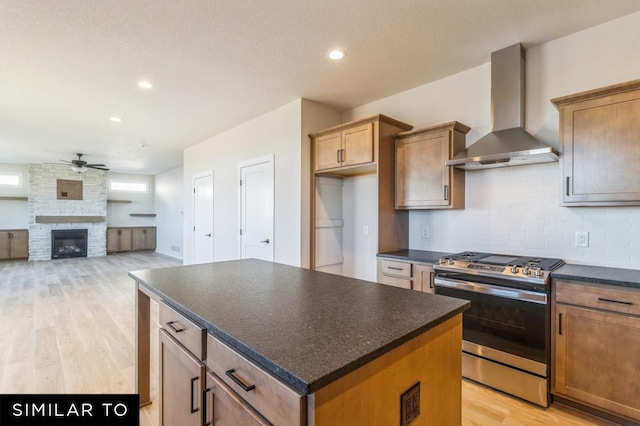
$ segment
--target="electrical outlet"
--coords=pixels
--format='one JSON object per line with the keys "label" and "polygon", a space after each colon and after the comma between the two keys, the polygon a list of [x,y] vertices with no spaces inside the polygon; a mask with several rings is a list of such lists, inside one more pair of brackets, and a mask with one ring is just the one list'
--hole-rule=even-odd
{"label": "electrical outlet", "polygon": [[425,238],[429,238],[429,228],[427,227],[423,227],[422,230],[422,237]]}
{"label": "electrical outlet", "polygon": [[365,236],[369,234],[369,229],[368,225],[364,225],[363,228],[363,235],[365,235]]}
{"label": "electrical outlet", "polygon": [[575,246],[578,247],[589,247],[589,232],[576,232],[575,235]]}

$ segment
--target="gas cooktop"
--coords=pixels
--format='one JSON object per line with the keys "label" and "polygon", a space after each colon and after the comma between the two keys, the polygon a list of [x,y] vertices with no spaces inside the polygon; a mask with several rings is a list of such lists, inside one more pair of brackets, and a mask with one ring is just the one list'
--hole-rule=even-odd
{"label": "gas cooktop", "polygon": [[480,263],[492,265],[506,266],[527,267],[531,269],[535,269],[539,268],[544,271],[552,271],[565,263],[561,259],[519,256],[485,253],[464,251],[466,252],[457,253],[445,256],[441,259],[450,260],[458,260],[473,263]]}
{"label": "gas cooktop", "polygon": [[550,272],[565,264],[561,259],[535,257],[474,252],[467,251],[444,256],[440,258],[435,268],[441,271],[458,272],[472,274],[478,276],[490,276],[502,279],[545,285],[549,282]]}

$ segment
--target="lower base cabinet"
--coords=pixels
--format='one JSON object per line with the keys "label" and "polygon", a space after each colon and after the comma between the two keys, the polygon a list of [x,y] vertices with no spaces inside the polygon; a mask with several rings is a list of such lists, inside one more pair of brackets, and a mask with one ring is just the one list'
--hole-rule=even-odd
{"label": "lower base cabinet", "polygon": [[394,260],[378,258],[377,282],[383,284],[430,293],[434,293],[434,271],[432,265],[427,263]]}
{"label": "lower base cabinet", "polygon": [[254,426],[269,426],[270,424],[256,411],[234,392],[219,378],[215,374],[207,373],[206,378],[206,388],[204,392],[205,404],[205,425],[226,426],[235,426],[239,425]]}
{"label": "lower base cabinet", "polygon": [[188,351],[165,331],[160,329],[160,355],[159,359],[160,365],[160,424],[166,426],[202,426],[203,410],[202,398],[205,380],[205,365]]}
{"label": "lower base cabinet", "polygon": [[0,230],[0,260],[11,259],[19,259],[28,258],[28,230]]}
{"label": "lower base cabinet", "polygon": [[555,287],[556,298],[555,313],[555,334],[553,394],[618,416],[640,422],[640,340],[640,291],[627,288],[604,286],[588,286],[559,279]]}

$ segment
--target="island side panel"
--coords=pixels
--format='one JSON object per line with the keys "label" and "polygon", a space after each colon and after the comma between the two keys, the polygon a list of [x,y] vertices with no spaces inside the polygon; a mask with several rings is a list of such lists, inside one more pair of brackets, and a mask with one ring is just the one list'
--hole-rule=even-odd
{"label": "island side panel", "polygon": [[372,424],[400,424],[401,395],[415,384],[420,381],[420,414],[410,426],[431,425],[461,425],[461,367],[462,315],[459,314],[452,318],[364,366],[319,390],[308,398],[308,426]]}
{"label": "island side panel", "polygon": [[150,298],[142,289],[136,280],[136,335],[135,348],[136,352],[135,385],[135,392],[139,394],[139,399],[140,407],[147,405],[151,403],[150,390]]}

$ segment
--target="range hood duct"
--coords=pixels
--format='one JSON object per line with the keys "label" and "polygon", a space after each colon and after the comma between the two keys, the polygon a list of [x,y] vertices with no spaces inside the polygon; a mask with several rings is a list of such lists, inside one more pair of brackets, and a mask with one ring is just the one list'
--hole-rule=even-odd
{"label": "range hood duct", "polygon": [[491,132],[484,136],[451,159],[445,162],[445,165],[468,170],[472,170],[558,161],[558,152],[553,148],[539,141],[524,130],[525,102],[525,50],[520,43],[492,53],[491,58]]}

